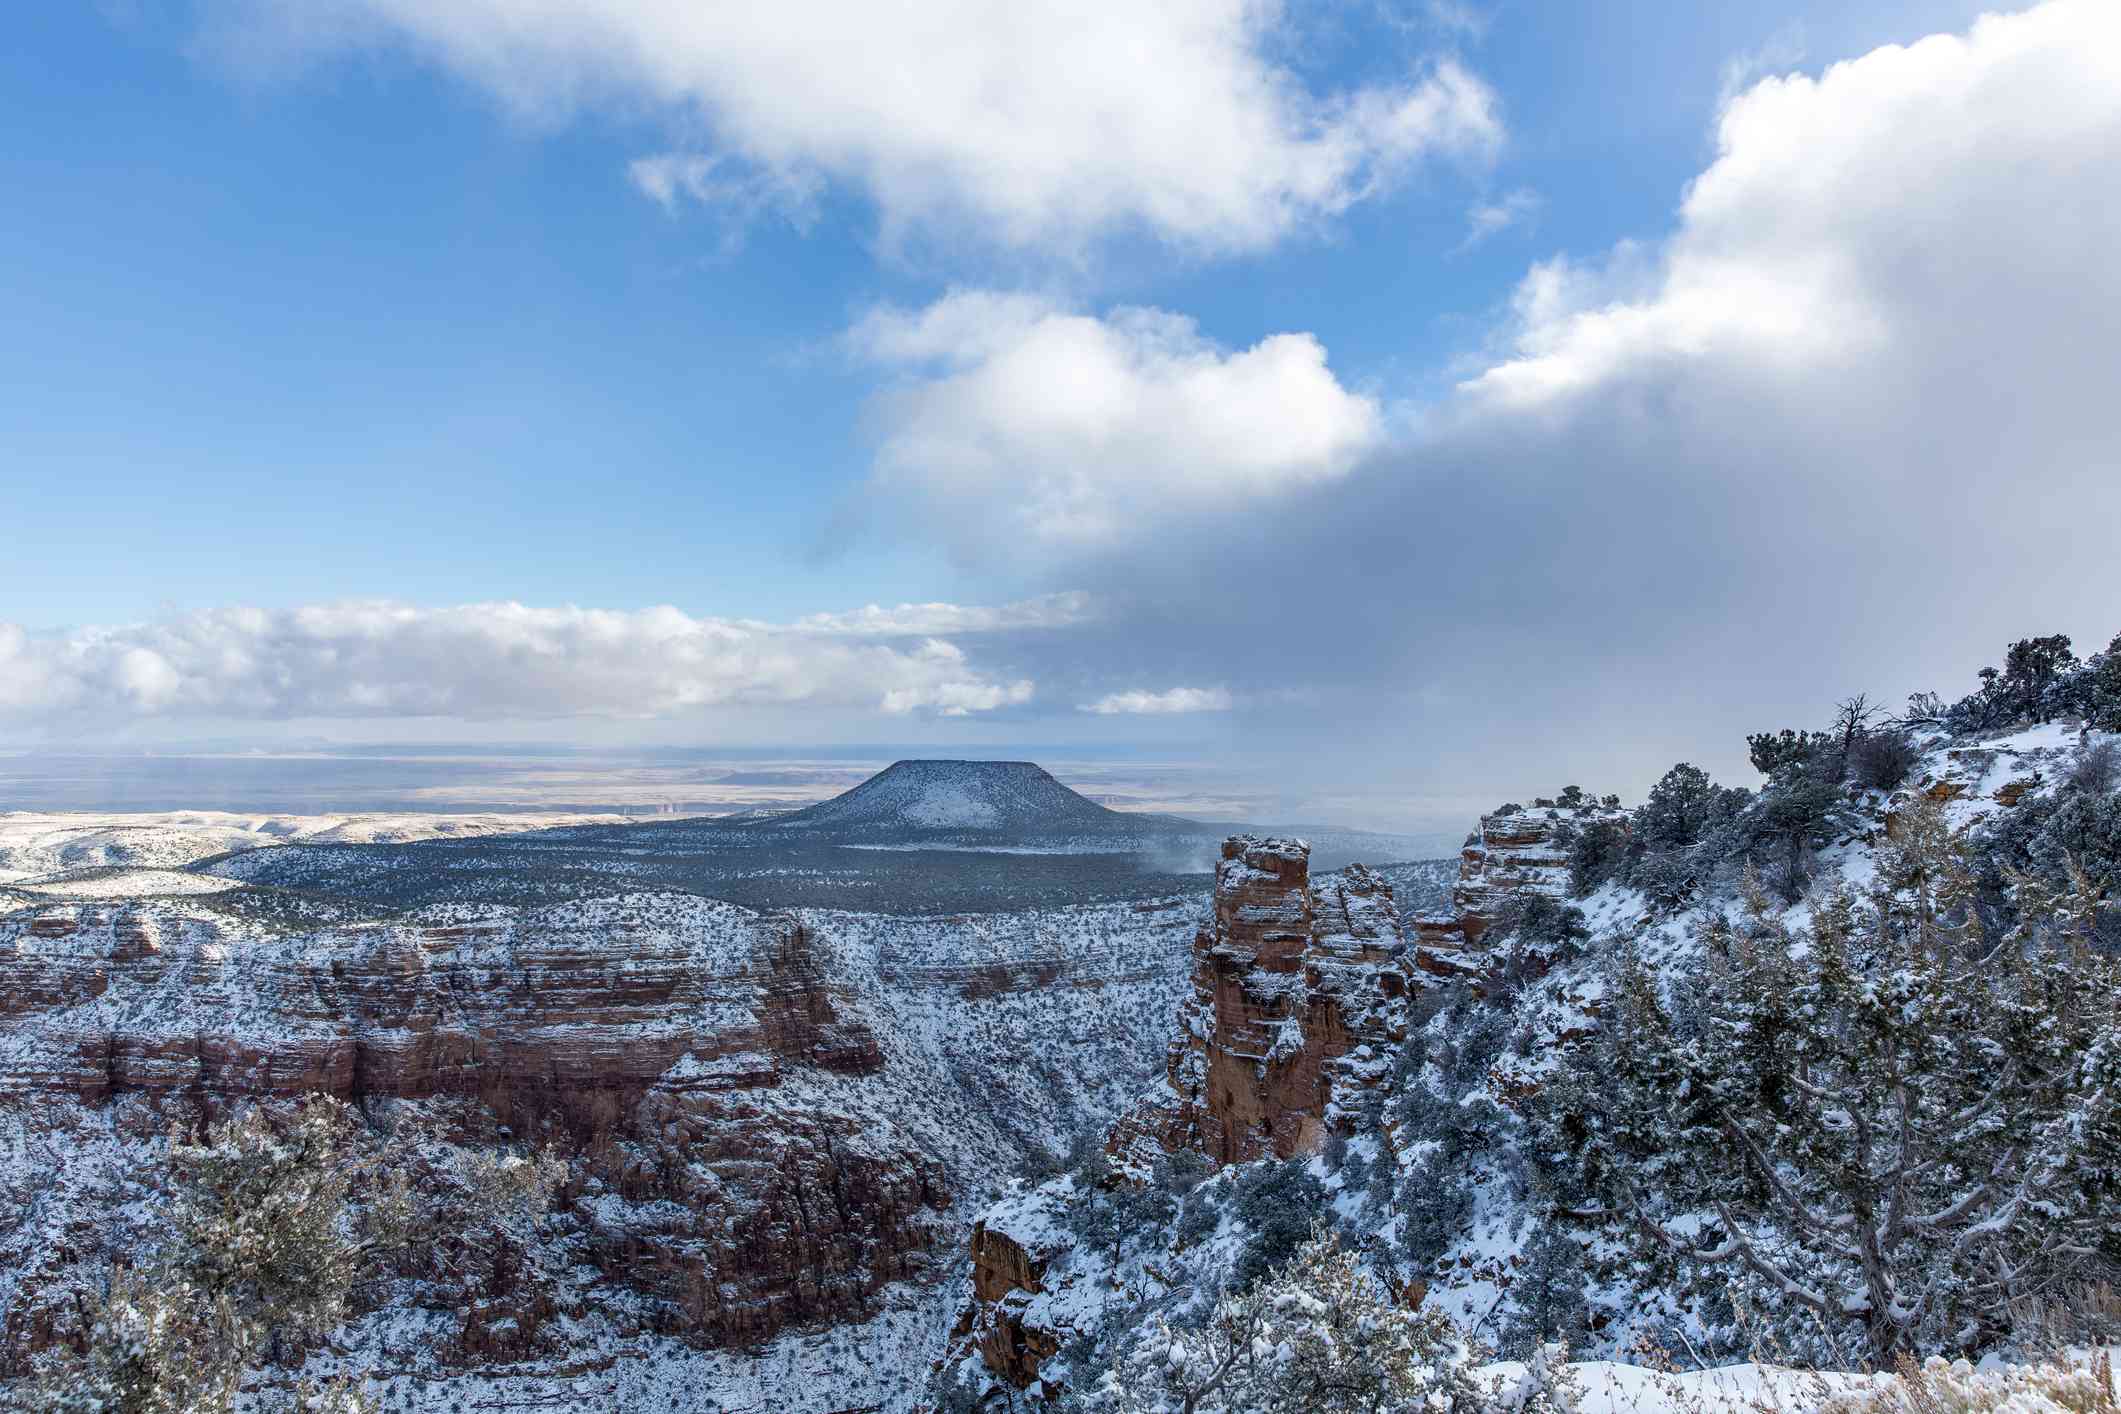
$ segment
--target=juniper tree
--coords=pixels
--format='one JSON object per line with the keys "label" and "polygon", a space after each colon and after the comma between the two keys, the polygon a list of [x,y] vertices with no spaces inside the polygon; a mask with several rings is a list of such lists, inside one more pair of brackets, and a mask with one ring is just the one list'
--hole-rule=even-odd
{"label": "juniper tree", "polygon": [[[88,1316],[85,1346],[44,1370],[31,1389],[32,1406],[49,1414],[226,1414],[236,1408],[240,1376],[252,1365],[295,1357],[346,1319],[355,1281],[370,1263],[422,1237],[435,1217],[414,1200],[407,1154],[363,1136],[352,1110],[320,1096],[281,1124],[259,1107],[196,1138],[174,1133],[168,1147],[168,1236],[144,1261],[116,1270]],[[483,1156],[458,1165],[455,1180],[466,1192],[446,1216],[459,1235],[488,1225],[519,1226],[539,1213],[562,1174],[554,1161]],[[321,1414],[363,1410],[358,1385],[343,1380],[321,1389],[297,1383],[290,1407]],[[272,1407],[256,1395],[248,1408]]]}
{"label": "juniper tree", "polygon": [[2085,711],[2087,719],[2092,726],[2104,731],[2121,732],[2121,634],[2117,634],[2103,654],[2098,657],[2087,673]]}
{"label": "juniper tree", "polygon": [[1322,1228],[1298,1249],[1289,1263],[1246,1291],[1224,1298],[1199,1329],[1176,1328],[1160,1317],[1148,1322],[1097,1386],[1096,1403],[1113,1414],[1260,1414],[1298,1409],[1316,1414],[1378,1414],[1415,1408],[1446,1414],[1482,1408],[1484,1392],[1471,1375],[1473,1352],[1447,1316],[1431,1308],[1410,1309],[1402,1305]]}
{"label": "juniper tree", "polygon": [[1550,1215],[1541,1215],[1522,1248],[1522,1260],[1509,1289],[1511,1311],[1499,1342],[1504,1354],[1523,1355],[1555,1341],[1567,1342],[1580,1338],[1588,1323],[1587,1289],[1589,1284],[1582,1245]]}
{"label": "juniper tree", "polygon": [[2055,713],[2054,690],[2077,665],[2068,635],[2056,635],[2018,640],[2008,651],[2000,686],[2014,715],[2038,721],[2050,720]]}
{"label": "juniper tree", "polygon": [[1652,787],[1643,805],[1634,813],[1634,834],[1646,849],[1663,850],[1688,847],[1698,842],[1713,820],[1719,793],[1706,772],[1684,761],[1674,766]]}
{"label": "juniper tree", "polygon": [[1795,903],[1808,883],[1806,864],[1810,851],[1828,843],[1852,817],[1836,771],[1830,776],[1817,771],[1813,759],[1805,756],[1785,764],[1747,810],[1738,827],[1746,841],[1748,853],[1767,858],[1776,868],[1780,891],[1785,902]]}
{"label": "juniper tree", "polygon": [[1625,870],[1629,840],[1629,828],[1619,820],[1593,820],[1576,832],[1569,845],[1570,885],[1572,894],[1578,897],[1587,895],[1609,880],[1622,875]]}
{"label": "juniper tree", "polygon": [[1959,841],[1919,807],[1888,854],[1877,894],[1865,901],[1838,889],[1817,908],[1809,934],[1793,936],[1755,888],[1744,915],[1710,939],[1699,973],[1666,997],[1645,972],[1623,977],[1604,1046],[1611,1096],[1594,1119],[1600,1189],[1655,1253],[1696,1273],[1741,1273],[1768,1304],[1828,1326],[1856,1325],[1881,1361],[1914,1347],[1976,1346],[1999,1337],[2013,1305],[2100,1273],[2114,1187],[2117,1120],[2108,1073],[2121,1074],[2121,1041],[2114,1041],[2115,969],[2071,942],[2057,920],[2081,915],[2086,901],[2027,900],[2037,917],[2012,937],[1989,940],[1967,903],[1972,884]]}
{"label": "juniper tree", "polygon": [[1747,741],[1750,763],[1764,776],[1773,777],[1789,768],[1806,765],[1829,740],[1823,733],[1802,732],[1786,728],[1778,732],[1765,732],[1747,735]]}

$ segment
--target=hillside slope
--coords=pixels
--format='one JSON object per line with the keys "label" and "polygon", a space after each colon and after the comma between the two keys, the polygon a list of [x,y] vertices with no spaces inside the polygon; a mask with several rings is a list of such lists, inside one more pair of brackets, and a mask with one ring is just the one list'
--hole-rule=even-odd
{"label": "hillside slope", "polygon": [[1322,1224],[1398,1299],[1441,1312],[1479,1343],[1521,1357],[1559,1340],[1581,1355],[1717,1362],[1766,1351],[1788,1362],[1845,1369],[1891,1363],[1897,1352],[2008,1353],[2065,1333],[2090,1345],[2115,1338],[2107,1315],[2070,1297],[2120,1273],[2121,1057],[2121,641],[2105,655],[2055,671],[1995,674],[1957,705],[1922,696],[1890,720],[1853,698],[1831,729],[1755,736],[1759,790],[1725,788],[1683,763],[1627,812],[1576,789],[1491,812],[1468,841],[1450,904],[1390,938],[1305,871],[1299,842],[1231,840],[1162,1077],[1074,1170],[997,1203],[975,1225],[958,1344],[938,1397],[1072,1399],[1155,1345],[1157,1321],[1195,1331],[1221,1299],[1278,1268]]}

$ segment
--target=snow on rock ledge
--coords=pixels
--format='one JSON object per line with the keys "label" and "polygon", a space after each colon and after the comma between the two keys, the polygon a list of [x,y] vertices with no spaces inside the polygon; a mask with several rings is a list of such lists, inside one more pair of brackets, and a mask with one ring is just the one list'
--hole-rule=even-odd
{"label": "snow on rock ledge", "polygon": [[1591,808],[1563,813],[1543,810],[1498,812],[1482,818],[1477,831],[1462,850],[1458,880],[1452,892],[1450,912],[1415,919],[1418,967],[1434,976],[1450,978],[1474,975],[1485,968],[1482,940],[1510,901],[1527,894],[1540,894],[1560,901],[1570,894],[1569,853],[1556,837],[1565,821],[1580,827],[1598,820],[1626,821],[1626,814],[1618,809]]}

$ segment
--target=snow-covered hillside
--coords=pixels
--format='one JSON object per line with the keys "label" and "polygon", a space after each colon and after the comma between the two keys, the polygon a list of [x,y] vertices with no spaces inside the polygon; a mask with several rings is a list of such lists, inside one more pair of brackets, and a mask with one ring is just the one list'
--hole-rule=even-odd
{"label": "snow-covered hillside", "polygon": [[[2113,1309],[2081,1294],[2121,1273],[2113,1204],[2121,1188],[2121,971],[2121,656],[2114,652],[2070,672],[1991,675],[1981,692],[1954,706],[1919,697],[1894,719],[1853,698],[1830,729],[1755,736],[1758,790],[1726,788],[1682,763],[1630,812],[1576,790],[1494,812],[1468,842],[1452,907],[1416,920],[1379,981],[1413,990],[1418,1021],[1357,1106],[1334,1099],[1306,1126],[1274,1115],[1332,1048],[1236,926],[1257,918],[1289,936],[1312,911],[1239,879],[1217,911],[1234,930],[1197,955],[1196,996],[1176,1037],[1204,1060],[1159,1081],[1101,1155],[982,1214],[948,1397],[1082,1399],[1159,1321],[1197,1330],[1219,1300],[1287,1261],[1315,1224],[1340,1237],[1387,1289],[1509,1356],[1563,1341],[1578,1355],[1699,1367],[1763,1352],[1795,1363],[1857,1370],[1904,1353],[2021,1353],[2051,1339],[2112,1340]],[[1669,1402],[1626,1366],[1580,1366],[1605,1397],[1698,1407],[1725,1401],[1696,1375]],[[1274,1148],[1260,1160],[1214,1169],[1235,1124]],[[1313,977],[1333,954],[1315,923],[1302,967]],[[1812,1408],[1845,1386],[1807,1376]]]}
{"label": "snow-covered hillside", "polygon": [[[113,1256],[145,1250],[155,1234],[159,1138],[171,1119],[319,1091],[358,1101],[379,1124],[436,1123],[467,1143],[541,1146],[569,1160],[569,1189],[514,1276],[426,1274],[388,1291],[317,1360],[417,1376],[417,1410],[519,1390],[654,1392],[670,1382],[738,1408],[771,1371],[802,1372],[803,1393],[780,1407],[821,1411],[912,1400],[926,1357],[940,1353],[951,1294],[938,1281],[962,1249],[967,1220],[1014,1172],[1051,1163],[1077,1130],[1108,1122],[1160,1062],[1197,906],[1185,898],[927,919],[815,910],[770,915],[684,894],[641,893],[528,908],[441,904],[386,923],[292,931],[181,897],[62,903],[20,900],[0,922],[0,1365],[19,1371]],[[816,1355],[852,1344],[897,1351],[884,1365]]]}

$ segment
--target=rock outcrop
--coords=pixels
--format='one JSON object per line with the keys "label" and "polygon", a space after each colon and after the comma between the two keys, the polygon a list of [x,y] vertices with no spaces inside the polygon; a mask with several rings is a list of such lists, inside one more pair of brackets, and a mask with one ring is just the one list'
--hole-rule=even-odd
{"label": "rock outcrop", "polygon": [[1358,864],[1313,890],[1308,873],[1308,846],[1297,840],[1239,836],[1226,841],[1217,870],[1212,920],[1195,937],[1194,995],[1182,1006],[1163,1084],[1114,1129],[1109,1148],[1136,1169],[1162,1154],[1190,1147],[1219,1164],[1313,1152],[1331,1132],[1348,1132],[1360,1093],[1383,1077],[1391,1050],[1407,1035],[1409,974],[1389,884]]}
{"label": "rock outcrop", "polygon": [[1044,1293],[1044,1278],[1052,1253],[1028,1236],[1021,1238],[1007,1230],[1007,1207],[974,1224],[971,1241],[973,1301],[964,1314],[957,1336],[968,1339],[984,1364],[1015,1388],[1024,1389],[1037,1380],[1041,1364],[1059,1350],[1060,1338],[1026,1318],[1031,1298]]}
{"label": "rock outcrop", "polygon": [[[1410,995],[1417,982],[1388,882],[1360,864],[1313,884],[1307,844],[1300,840],[1239,835],[1225,841],[1216,873],[1211,917],[1194,936],[1192,992],[1180,1005],[1164,1079],[1111,1129],[1106,1143],[1121,1181],[1142,1179],[1164,1156],[1189,1149],[1220,1165],[1312,1153],[1333,1133],[1352,1133],[1364,1093],[1386,1078],[1411,1025]],[[1041,1365],[1067,1339],[1064,1293],[1048,1292],[1048,1261],[1069,1239],[1057,1223],[1075,1180],[1066,1179],[995,1204],[973,1230],[973,1296],[961,1315],[956,1334],[996,1378],[1019,1390],[1037,1391]]]}
{"label": "rock outcrop", "polygon": [[1624,812],[1600,808],[1578,811],[1510,810],[1487,815],[1462,850],[1459,875],[1448,911],[1414,920],[1417,967],[1434,976],[1448,978],[1471,976],[1483,970],[1486,961],[1482,941],[1512,901],[1532,893],[1563,901],[1569,894],[1569,855],[1559,837],[1565,824],[1579,828],[1600,819],[1625,820]]}

